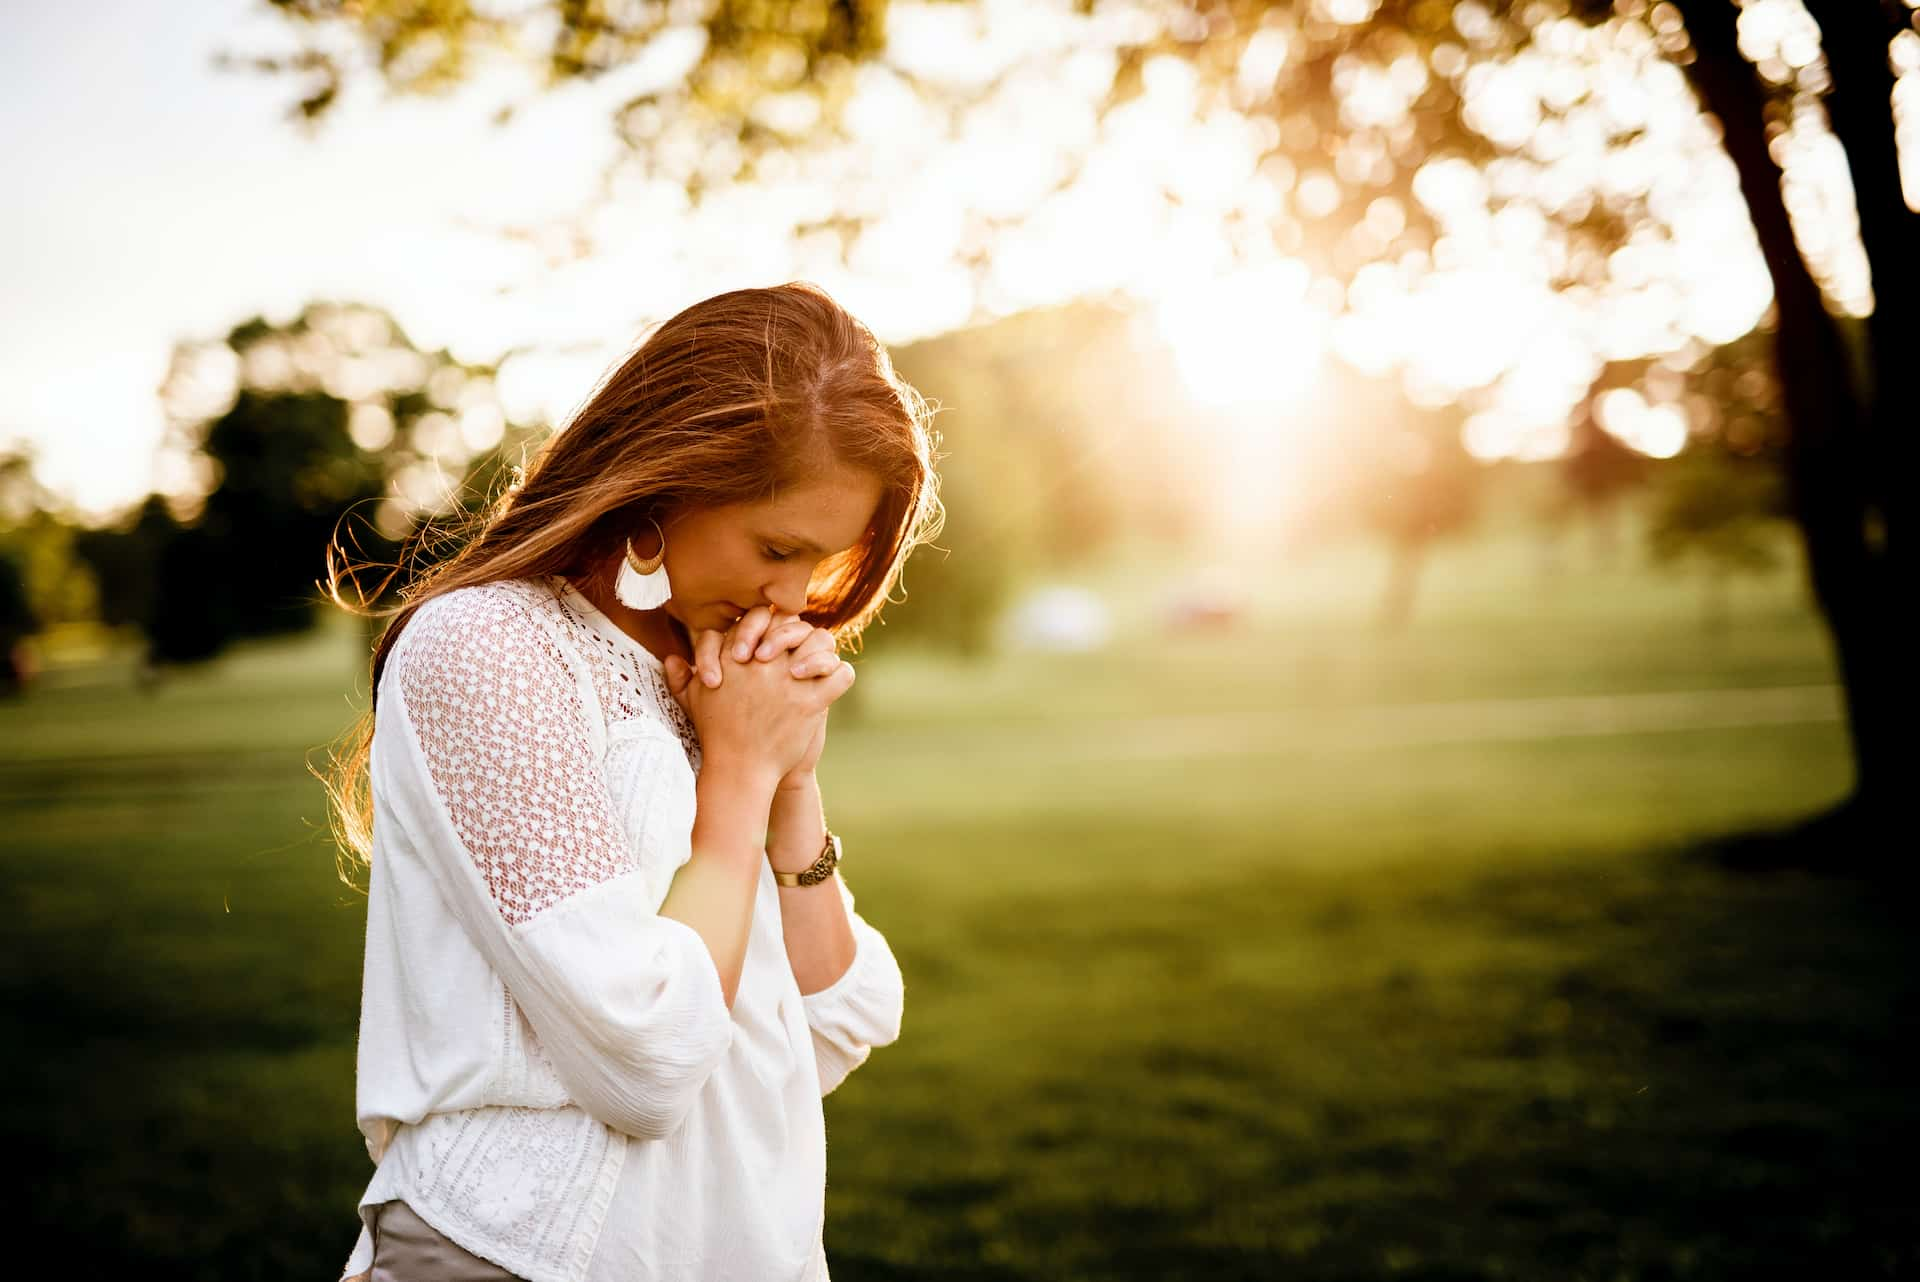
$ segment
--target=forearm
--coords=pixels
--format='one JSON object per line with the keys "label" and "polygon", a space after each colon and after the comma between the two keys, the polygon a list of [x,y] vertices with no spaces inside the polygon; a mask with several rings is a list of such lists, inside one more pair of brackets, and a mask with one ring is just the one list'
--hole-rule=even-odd
{"label": "forearm", "polygon": [[[856,943],[836,872],[813,886],[784,886],[779,887],[785,947],[802,996],[826,989],[847,972],[856,955]],[[775,870],[797,873],[813,863],[824,845],[827,830],[817,779],[809,775],[804,781],[775,791],[769,814],[766,854]]]}
{"label": "forearm", "polygon": [[715,762],[705,764],[698,778],[691,859],[676,872],[658,914],[680,920],[699,932],[714,960],[726,1001],[731,1009],[740,982],[752,921],[766,831],[758,817],[769,813],[777,781]]}

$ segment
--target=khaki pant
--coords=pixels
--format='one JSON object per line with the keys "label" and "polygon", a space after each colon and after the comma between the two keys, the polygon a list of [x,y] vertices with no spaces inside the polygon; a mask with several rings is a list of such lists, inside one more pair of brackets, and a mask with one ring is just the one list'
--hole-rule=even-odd
{"label": "khaki pant", "polygon": [[372,1282],[523,1282],[517,1276],[461,1248],[420,1218],[403,1200],[393,1199],[376,1206],[372,1231],[374,1255],[370,1276]]}

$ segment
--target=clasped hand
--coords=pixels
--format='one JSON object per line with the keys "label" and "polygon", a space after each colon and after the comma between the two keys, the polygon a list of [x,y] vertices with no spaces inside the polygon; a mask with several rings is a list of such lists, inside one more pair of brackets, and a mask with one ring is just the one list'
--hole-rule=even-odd
{"label": "clasped hand", "polygon": [[832,633],[807,623],[802,617],[761,606],[748,611],[726,631],[699,629],[692,634],[693,664],[669,654],[664,663],[669,691],[694,722],[706,755],[731,755],[778,772],[780,788],[800,785],[812,774],[824,748],[827,708],[854,683],[854,667],[840,659]]}

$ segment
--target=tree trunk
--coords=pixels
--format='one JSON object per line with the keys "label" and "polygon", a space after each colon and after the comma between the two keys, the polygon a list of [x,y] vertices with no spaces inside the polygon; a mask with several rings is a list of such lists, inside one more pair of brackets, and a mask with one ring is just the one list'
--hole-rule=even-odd
{"label": "tree trunk", "polygon": [[1893,583],[1912,582],[1898,570],[1907,565],[1899,487],[1912,479],[1911,412],[1897,422],[1904,400],[1899,381],[1912,376],[1905,366],[1920,350],[1920,291],[1916,291],[1910,252],[1920,241],[1920,214],[1908,207],[1903,192],[1891,99],[1895,83],[1889,58],[1891,37],[1908,26],[1905,6],[1896,0],[1812,0],[1809,7],[1821,30],[1823,48],[1833,83],[1825,99],[1831,126],[1846,156],[1857,200],[1861,242],[1868,258],[1875,295],[1874,311],[1866,323],[1872,380],[1867,392],[1873,488]]}
{"label": "tree trunk", "polygon": [[[1869,419],[1849,370],[1844,341],[1793,238],[1780,187],[1780,172],[1768,151],[1764,93],[1735,41],[1736,7],[1721,0],[1678,0],[1696,55],[1684,70],[1704,105],[1720,122],[1774,287],[1776,363],[1789,430],[1785,468],[1794,511],[1803,536],[1812,593],[1830,629],[1844,686],[1855,769],[1854,803],[1861,814],[1892,813],[1888,798],[1899,714],[1895,706],[1894,626],[1885,542],[1874,538]],[[1894,292],[1890,279],[1881,296]]]}

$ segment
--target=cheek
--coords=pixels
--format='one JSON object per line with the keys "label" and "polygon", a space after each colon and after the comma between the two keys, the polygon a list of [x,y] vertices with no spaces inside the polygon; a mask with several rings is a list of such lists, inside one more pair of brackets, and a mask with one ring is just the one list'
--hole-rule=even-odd
{"label": "cheek", "polygon": [[690,596],[702,600],[726,599],[744,587],[757,582],[753,558],[734,553],[716,556],[708,545],[690,549],[677,568],[676,585],[683,583]]}

